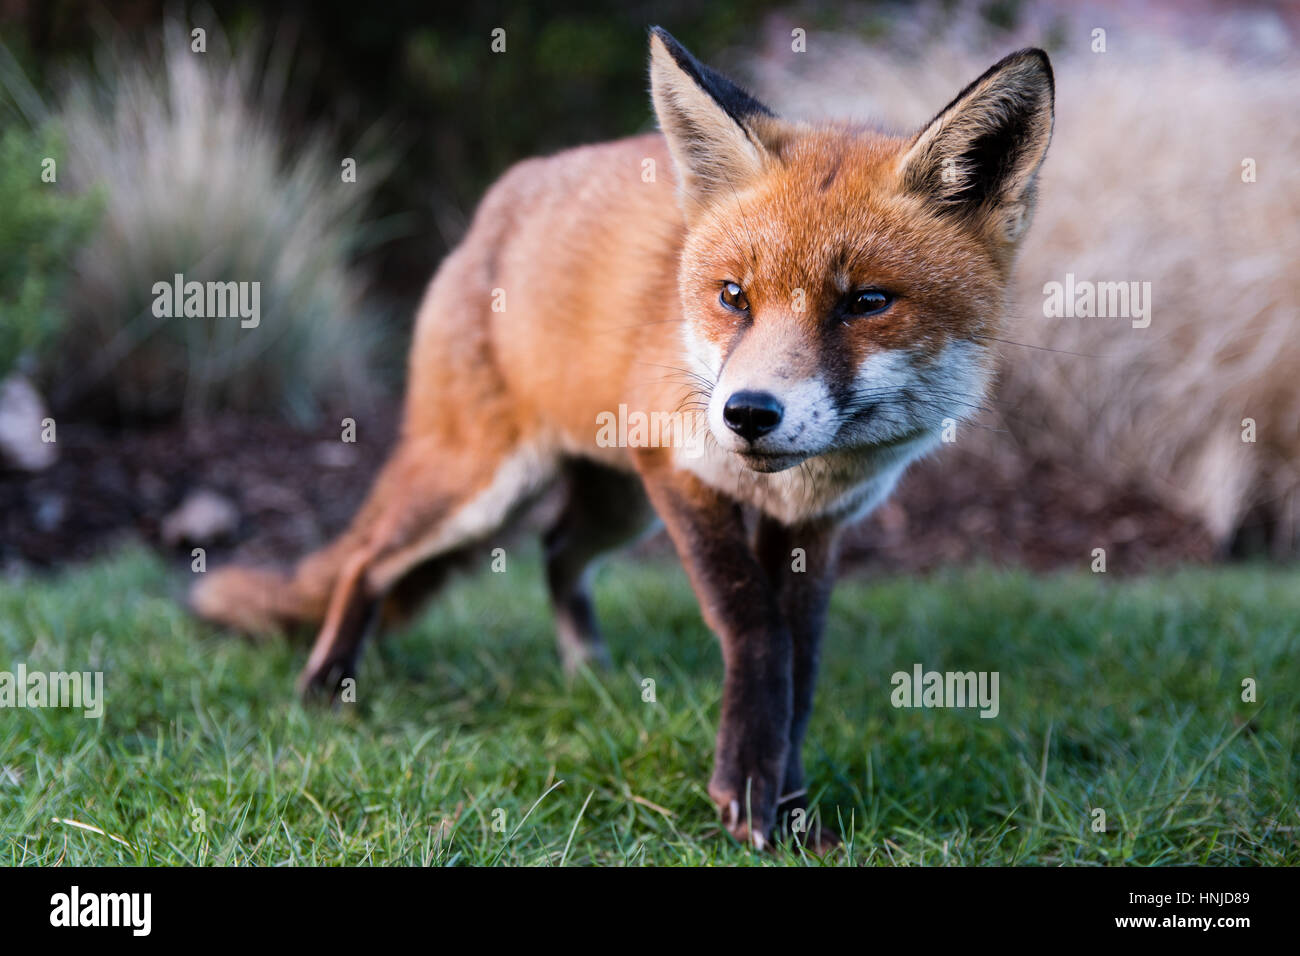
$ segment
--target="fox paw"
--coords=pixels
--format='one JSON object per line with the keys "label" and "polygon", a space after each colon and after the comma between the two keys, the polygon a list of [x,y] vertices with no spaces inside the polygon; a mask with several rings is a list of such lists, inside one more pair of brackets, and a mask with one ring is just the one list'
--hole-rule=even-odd
{"label": "fox paw", "polygon": [[719,782],[716,776],[709,786],[709,795],[719,810],[722,824],[729,834],[738,841],[759,850],[769,849],[776,820],[776,808],[775,797],[769,793],[770,789],[755,778],[748,778],[748,786],[732,786]]}
{"label": "fox paw", "polygon": [[297,690],[300,698],[304,704],[326,702],[336,705],[343,700],[346,680],[355,678],[355,662],[338,659],[328,659],[317,666],[308,665],[299,676],[297,683]]}

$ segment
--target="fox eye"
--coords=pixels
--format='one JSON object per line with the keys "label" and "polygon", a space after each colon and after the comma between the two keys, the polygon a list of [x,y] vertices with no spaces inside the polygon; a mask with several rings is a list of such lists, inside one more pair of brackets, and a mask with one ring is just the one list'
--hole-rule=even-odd
{"label": "fox eye", "polygon": [[878,314],[886,310],[894,302],[894,297],[888,293],[881,290],[872,288],[853,292],[846,299],[844,309],[845,313],[852,316],[866,316]]}
{"label": "fox eye", "polygon": [[743,290],[737,283],[729,281],[723,284],[720,299],[721,303],[730,310],[738,312],[748,312],[749,304]]}

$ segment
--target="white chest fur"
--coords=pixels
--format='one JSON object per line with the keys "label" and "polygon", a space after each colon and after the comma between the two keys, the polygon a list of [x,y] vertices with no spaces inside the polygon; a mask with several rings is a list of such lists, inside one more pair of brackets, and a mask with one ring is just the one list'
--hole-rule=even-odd
{"label": "white chest fur", "polygon": [[812,458],[799,465],[777,473],[767,474],[748,469],[735,455],[708,443],[702,454],[675,453],[676,466],[690,471],[711,486],[789,525],[820,517],[829,517],[844,523],[864,516],[888,498],[909,463],[932,449],[939,441],[936,435],[924,434],[903,443],[882,447],[836,451]]}

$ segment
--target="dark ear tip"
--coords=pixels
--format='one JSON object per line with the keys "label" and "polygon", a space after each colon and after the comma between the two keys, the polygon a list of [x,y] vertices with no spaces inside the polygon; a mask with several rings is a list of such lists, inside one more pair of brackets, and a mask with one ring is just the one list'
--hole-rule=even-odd
{"label": "dark ear tip", "polygon": [[1031,63],[1042,72],[1050,90],[1054,91],[1054,74],[1049,56],[1042,48],[1030,47],[1018,51],[1007,56],[997,65],[999,68],[1014,63]]}
{"label": "dark ear tip", "polygon": [[681,45],[667,30],[660,26],[656,25],[649,28],[649,33],[652,40],[656,38],[660,40],[670,52],[682,49]]}

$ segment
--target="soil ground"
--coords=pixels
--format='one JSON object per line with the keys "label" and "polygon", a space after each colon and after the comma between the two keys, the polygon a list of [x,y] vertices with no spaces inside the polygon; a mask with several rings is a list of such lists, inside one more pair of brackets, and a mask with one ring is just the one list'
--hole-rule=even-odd
{"label": "soil ground", "polygon": [[[22,565],[46,568],[91,558],[125,539],[138,538],[180,560],[188,560],[189,545],[164,545],[161,523],[193,489],[208,488],[228,498],[239,509],[239,527],[224,540],[207,544],[211,564],[234,557],[257,562],[286,562],[316,547],[347,525],[396,435],[396,412],[386,410],[357,421],[356,443],[341,442],[337,427],[298,428],[276,422],[225,414],[207,421],[124,431],[59,423],[59,462],[39,474],[0,471],[0,567]],[[1049,464],[1024,464],[1007,455],[994,461],[955,447],[915,465],[891,502],[848,534],[845,564],[870,571],[920,572],[976,560],[1040,570],[1088,567],[1093,548],[1106,547],[1108,568],[1127,571],[1212,559],[1214,546],[1202,528],[1137,491],[1108,487],[1103,480]],[[666,540],[660,535],[641,547],[667,550]]]}

